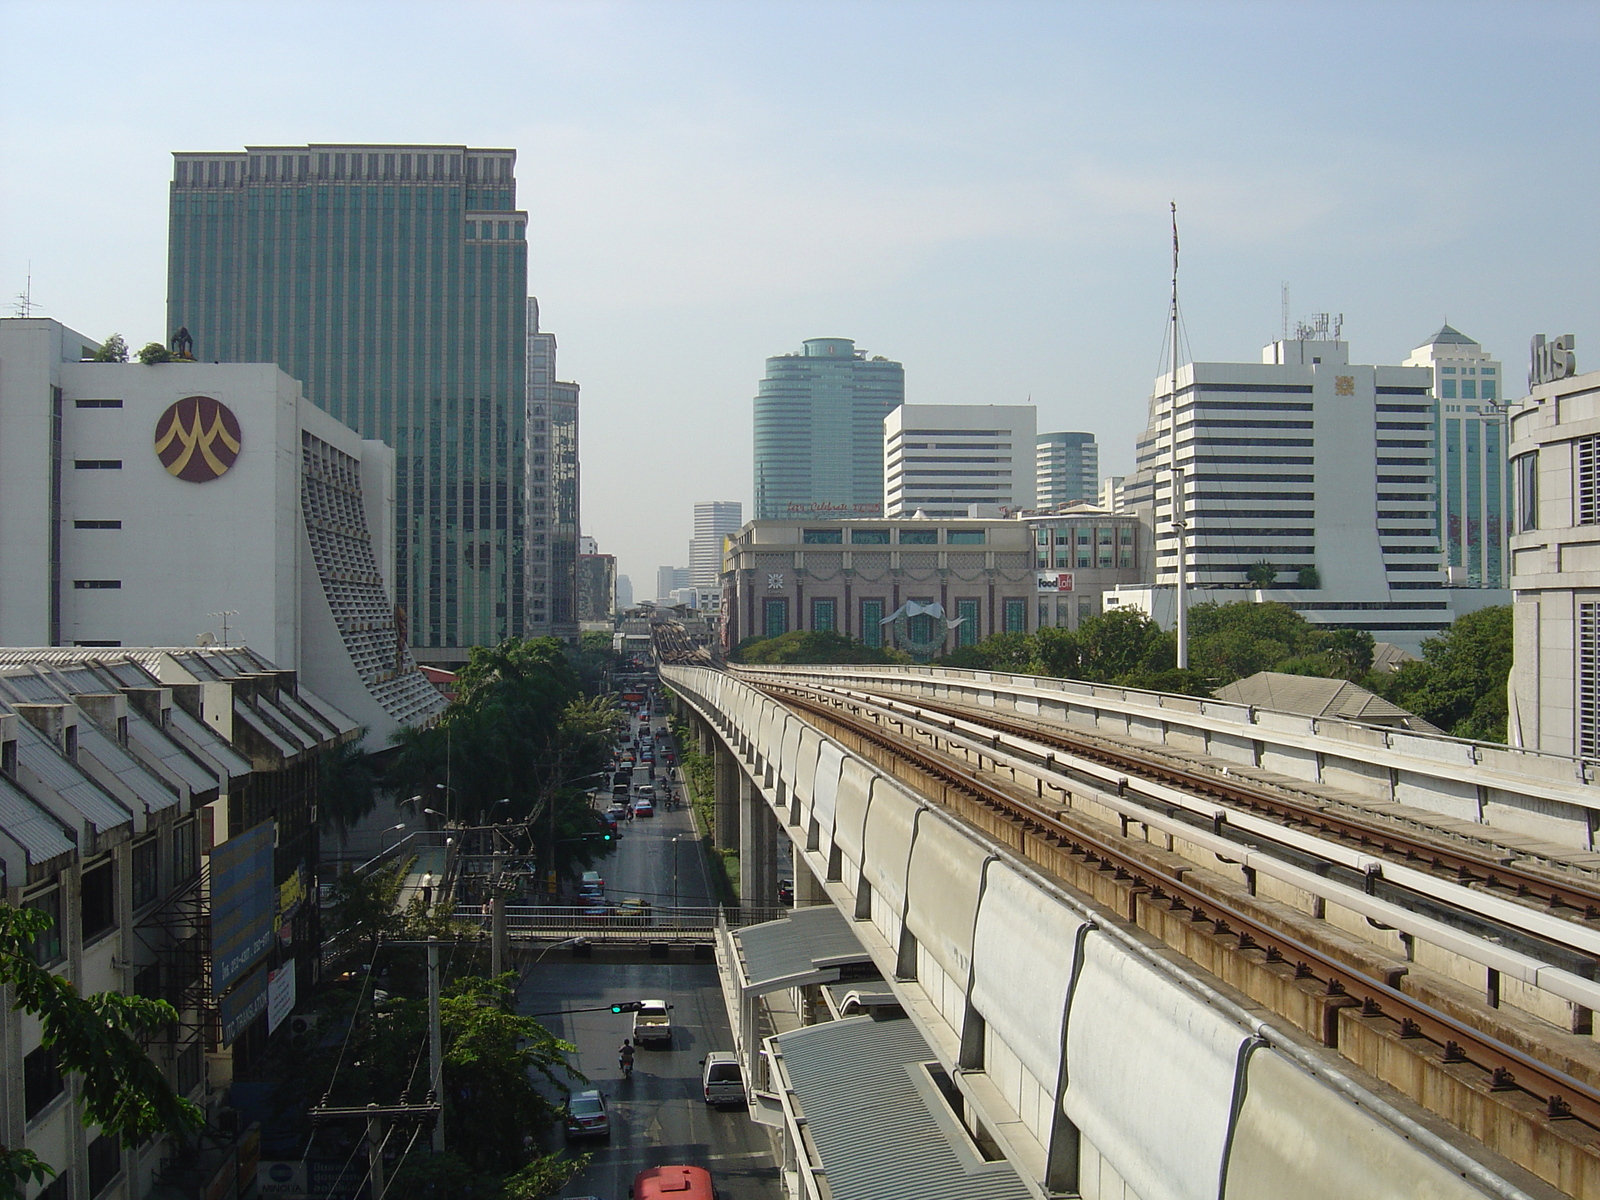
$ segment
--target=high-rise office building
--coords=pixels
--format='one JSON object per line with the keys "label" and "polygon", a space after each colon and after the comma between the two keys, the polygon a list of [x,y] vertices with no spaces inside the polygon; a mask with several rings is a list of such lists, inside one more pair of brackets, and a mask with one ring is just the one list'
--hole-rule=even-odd
{"label": "high-rise office building", "polygon": [[619,611],[634,607],[634,591],[630,576],[618,574],[615,583],[616,606]]}
{"label": "high-rise office building", "polygon": [[579,581],[577,566],[579,534],[578,422],[579,386],[556,379],[556,337],[540,329],[538,299],[527,299],[527,465],[526,512],[528,539],[526,566],[527,635],[576,640],[580,618]]}
{"label": "high-rise office building", "polygon": [[1121,475],[1104,477],[1100,480],[1098,506],[1109,512],[1122,512],[1127,505],[1125,486],[1126,477]]}
{"label": "high-rise office building", "polygon": [[450,145],[317,144],[250,147],[239,153],[177,153],[170,199],[168,327],[187,330],[201,361],[272,362],[304,383],[308,396],[346,425],[392,446],[397,458],[396,597],[419,660],[441,662],[464,660],[469,647],[525,633],[526,367],[526,214],[516,208],[515,151]]}
{"label": "high-rise office building", "polygon": [[693,586],[690,567],[659,566],[657,571],[656,600],[669,604],[673,591]]}
{"label": "high-rise office building", "polygon": [[1175,403],[1178,465],[1184,470],[1184,512],[1187,522],[1186,578],[1191,587],[1223,590],[1190,593],[1190,602],[1244,600],[1255,596],[1287,603],[1317,625],[1366,629],[1378,639],[1416,650],[1421,640],[1442,630],[1461,612],[1505,596],[1447,589],[1434,513],[1437,479],[1429,431],[1434,407],[1431,371],[1415,366],[1352,365],[1347,344],[1321,325],[1266,347],[1260,363],[1192,362],[1156,380],[1147,430],[1137,448],[1138,473],[1127,480],[1129,505],[1150,514],[1156,533],[1155,584],[1169,586],[1176,582],[1176,550],[1171,503]]}
{"label": "high-rise office building", "polygon": [[929,517],[999,516],[999,508],[1032,508],[1034,504],[1034,460],[1036,413],[1034,406],[904,404],[888,414],[883,423],[883,445],[886,513],[890,516],[910,516],[920,512]]}
{"label": "high-rise office building", "polygon": [[1436,414],[1427,424],[1389,425],[1397,434],[1403,430],[1416,438],[1413,448],[1430,449],[1436,442],[1439,480],[1437,502],[1449,581],[1454,585],[1498,588],[1507,586],[1508,452],[1501,363],[1488,355],[1477,342],[1445,324],[1428,343],[1415,349],[1404,365],[1432,368]]}
{"label": "high-rise office building", "polygon": [[869,359],[850,339],[822,338],[805,340],[801,353],[770,357],[754,403],[754,487],[757,519],[874,517],[883,515],[883,418],[904,401],[904,373],[902,365],[877,355]]}
{"label": "high-rise office building", "polygon": [[1042,508],[1077,501],[1093,503],[1097,498],[1099,486],[1099,470],[1098,447],[1093,434],[1081,432],[1038,433],[1036,440],[1036,504]]}
{"label": "high-rise office building", "polygon": [[690,569],[693,586],[712,588],[719,586],[722,570],[723,548],[725,538],[737,532],[743,524],[742,503],[734,501],[715,501],[694,504],[694,534],[690,544]]}

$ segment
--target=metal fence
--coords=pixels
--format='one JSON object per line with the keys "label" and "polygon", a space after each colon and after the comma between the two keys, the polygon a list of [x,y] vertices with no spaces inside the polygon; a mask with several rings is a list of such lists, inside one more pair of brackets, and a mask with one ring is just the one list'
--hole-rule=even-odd
{"label": "metal fence", "polygon": [[[762,907],[659,907],[636,911],[594,906],[506,905],[506,930],[512,939],[560,939],[582,937],[591,940],[664,940],[713,942],[719,919],[734,929],[784,917],[790,909]],[[452,915],[459,921],[477,924],[487,932],[491,918],[486,906],[458,906]]]}

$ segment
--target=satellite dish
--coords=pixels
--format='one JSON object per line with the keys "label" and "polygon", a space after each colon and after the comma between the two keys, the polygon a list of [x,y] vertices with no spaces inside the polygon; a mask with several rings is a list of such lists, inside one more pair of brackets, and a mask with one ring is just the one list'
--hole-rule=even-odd
{"label": "satellite dish", "polygon": [[212,633],[207,631],[199,634],[196,640],[196,646],[206,647],[216,644],[216,636]]}

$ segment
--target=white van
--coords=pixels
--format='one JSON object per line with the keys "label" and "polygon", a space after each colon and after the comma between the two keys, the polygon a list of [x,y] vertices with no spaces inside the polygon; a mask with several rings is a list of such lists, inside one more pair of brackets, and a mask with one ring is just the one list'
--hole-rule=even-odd
{"label": "white van", "polygon": [[747,1100],[742,1079],[742,1071],[736,1055],[730,1052],[710,1052],[704,1060],[702,1082],[705,1104],[721,1107],[746,1104]]}

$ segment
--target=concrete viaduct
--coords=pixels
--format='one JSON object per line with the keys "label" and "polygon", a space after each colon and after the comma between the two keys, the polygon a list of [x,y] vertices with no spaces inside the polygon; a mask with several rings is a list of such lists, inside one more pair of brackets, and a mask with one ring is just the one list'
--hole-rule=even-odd
{"label": "concrete viaduct", "polygon": [[832,904],[843,914],[958,1087],[971,1115],[1040,1198],[1077,1195],[1115,1200],[1215,1200],[1530,1197],[1582,1194],[1593,1180],[1559,1185],[1461,1132],[1242,995],[1118,914],[1058,881],[750,685],[757,678],[863,679],[914,696],[940,695],[1122,733],[1421,805],[1457,820],[1501,820],[1508,837],[1592,850],[1596,822],[1580,794],[1589,781],[1581,766],[1514,755],[1486,762],[1481,747],[1085,684],[916,668],[799,668],[735,675],[699,667],[664,665],[660,672],[715,763],[717,840],[739,846],[742,894],[771,896],[777,878],[773,847],[780,824],[794,842],[796,904]]}

